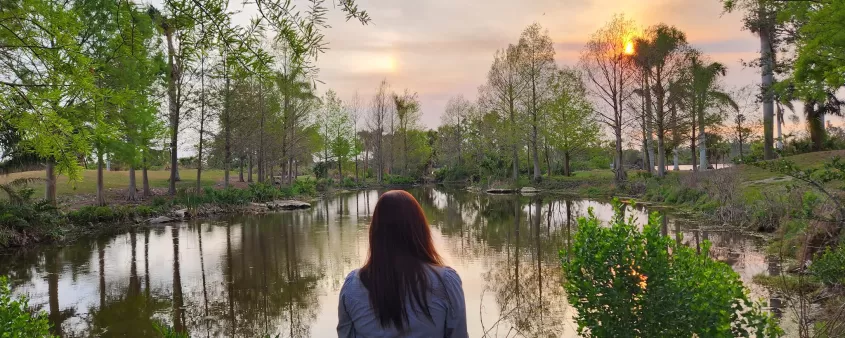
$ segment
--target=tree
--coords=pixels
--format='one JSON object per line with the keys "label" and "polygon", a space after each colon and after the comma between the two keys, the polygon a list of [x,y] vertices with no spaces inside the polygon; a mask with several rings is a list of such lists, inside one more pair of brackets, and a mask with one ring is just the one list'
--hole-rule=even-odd
{"label": "tree", "polygon": [[40,0],[5,2],[0,15],[0,65],[0,72],[5,76],[0,82],[0,109],[20,136],[19,148],[35,154],[46,162],[46,199],[55,205],[56,191],[56,174],[66,174],[74,182],[81,178],[81,168],[77,160],[77,154],[90,154],[87,130],[79,127],[88,121],[89,113],[81,108],[81,104],[89,102],[96,96],[95,74],[91,72],[93,62],[83,51],[83,47],[79,39],[86,28],[78,10],[57,2]]}
{"label": "tree", "polygon": [[377,180],[380,185],[383,181],[384,165],[384,160],[383,137],[387,121],[391,113],[390,108],[391,104],[388,92],[389,88],[386,80],[382,80],[371,102],[371,114],[368,122],[371,131],[375,137],[374,143],[377,166]]}
{"label": "tree", "polygon": [[143,168],[143,196],[149,196],[149,182],[146,174],[145,157],[149,151],[152,141],[160,136],[162,131],[157,114],[158,105],[156,101],[157,91],[161,79],[160,75],[163,68],[163,57],[158,50],[160,46],[152,18],[141,9],[129,3],[121,2],[118,9],[118,34],[109,42],[114,46],[111,61],[104,65],[104,82],[111,88],[114,109],[118,110],[117,121],[120,142],[116,142],[114,149],[118,159],[127,164],[129,168],[129,179],[127,199],[131,201],[137,201],[136,168]]}
{"label": "tree", "polygon": [[631,66],[630,57],[631,51],[628,47],[632,42],[633,23],[622,16],[615,16],[612,20],[592,35],[581,55],[580,62],[587,80],[589,92],[598,100],[598,106],[604,107],[596,110],[601,122],[610,128],[615,138],[615,158],[614,162],[615,182],[620,183],[626,179],[622,153],[623,126],[627,123],[625,112],[625,102],[630,99],[635,81],[635,69]]}
{"label": "tree", "polygon": [[845,4],[839,1],[824,0],[815,2],[784,2],[778,12],[778,24],[794,28],[786,31],[788,41],[793,43],[795,50],[795,56],[792,60],[792,75],[780,84],[776,91],[778,109],[780,115],[783,98],[787,99],[796,96],[805,101],[805,112],[813,150],[822,150],[825,137],[824,117],[829,114],[842,115],[841,109],[845,102],[835,96],[845,83],[845,76],[841,73],[845,63],[841,57],[845,51],[845,41],[840,33],[845,27],[842,21],[845,16]]}
{"label": "tree", "polygon": [[444,113],[441,117],[441,130],[439,134],[440,138],[449,139],[443,143],[440,157],[448,162],[448,164],[455,166],[463,166],[463,145],[465,142],[467,130],[469,127],[471,115],[474,108],[471,102],[461,95],[450,98],[447,102]]}
{"label": "tree", "polygon": [[665,138],[672,122],[668,104],[672,95],[676,93],[671,90],[674,84],[680,79],[686,53],[688,47],[685,34],[673,26],[660,24],[647,29],[647,42],[638,44],[636,52],[646,54],[648,61],[641,63],[645,68],[646,81],[644,90],[653,94],[647,94],[646,98],[650,101],[649,97],[654,96],[654,124],[657,137],[657,172],[659,177],[665,176],[666,164],[666,145]]}
{"label": "tree", "polygon": [[506,49],[497,51],[487,77],[487,83],[479,89],[479,104],[483,110],[494,112],[500,116],[505,121],[507,140],[512,154],[512,178],[514,185],[518,181],[519,171],[519,161],[518,148],[520,148],[522,130],[520,124],[522,119],[519,104],[524,99],[528,88],[525,81],[519,74],[520,50],[517,46],[509,45]]}
{"label": "tree", "polygon": [[541,32],[542,28],[539,24],[535,23],[526,28],[521,35],[518,47],[520,51],[520,71],[527,87],[526,103],[527,121],[531,127],[530,144],[532,150],[533,170],[533,179],[537,184],[541,179],[541,175],[538,152],[538,138],[540,131],[540,124],[543,119],[541,107],[546,99],[547,90],[544,86],[555,69],[553,44],[547,32]]}
{"label": "tree", "polygon": [[721,90],[719,86],[718,80],[720,76],[725,76],[727,71],[726,67],[720,63],[703,60],[699,53],[695,52],[689,56],[690,90],[689,92],[692,112],[697,118],[698,122],[699,148],[699,158],[700,170],[707,170],[708,166],[708,162],[706,134],[706,127],[710,124],[706,114],[708,109],[726,107],[734,111],[739,111],[739,106],[729,94]]}
{"label": "tree", "polygon": [[773,132],[774,110],[773,90],[774,83],[775,53],[778,48],[778,43],[776,33],[776,25],[777,5],[775,0],[719,0],[723,3],[725,11],[730,12],[737,10],[741,10],[745,12],[744,22],[745,28],[758,35],[761,47],[759,65],[761,69],[761,96],[763,105],[764,153],[764,159],[769,160],[775,158]]}
{"label": "tree", "polygon": [[564,175],[571,176],[570,160],[573,154],[597,143],[600,135],[600,128],[595,119],[592,106],[587,97],[587,92],[579,73],[572,69],[564,68],[551,77],[548,85],[550,90],[551,98],[545,107],[547,119],[543,129],[544,137],[548,139],[551,146],[562,152],[564,165],[563,169]]}
{"label": "tree", "polygon": [[403,156],[403,175],[408,175],[409,150],[408,143],[408,134],[411,130],[415,130],[420,116],[420,104],[416,93],[411,94],[407,89],[403,95],[393,94],[393,99],[396,115],[399,125],[399,132],[401,133],[403,148],[402,152]]}
{"label": "tree", "polygon": [[176,181],[179,180],[178,173],[178,144],[180,129],[180,123],[184,117],[183,107],[188,93],[183,86],[187,72],[186,69],[191,61],[190,56],[195,55],[192,51],[192,42],[194,38],[192,29],[195,23],[193,19],[196,9],[192,3],[169,1],[165,3],[165,11],[170,13],[166,16],[150,5],[149,12],[157,24],[165,38],[167,54],[167,75],[168,119],[169,123],[168,128],[170,139],[170,161],[169,194],[176,195]]}

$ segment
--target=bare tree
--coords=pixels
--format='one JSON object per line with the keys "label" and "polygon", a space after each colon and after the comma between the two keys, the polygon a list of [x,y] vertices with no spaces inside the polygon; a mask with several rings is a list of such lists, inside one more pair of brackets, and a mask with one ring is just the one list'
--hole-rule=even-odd
{"label": "bare tree", "polygon": [[375,137],[375,153],[377,165],[377,180],[379,184],[383,183],[384,159],[383,139],[385,128],[390,117],[390,107],[392,103],[389,92],[389,85],[384,78],[381,82],[371,103],[371,114],[368,123],[371,131]]}
{"label": "bare tree", "polygon": [[633,54],[630,36],[634,29],[634,23],[623,16],[617,15],[607,24],[592,35],[581,55],[580,62],[584,70],[585,78],[591,93],[598,101],[597,107],[602,106],[597,112],[600,122],[609,127],[615,137],[615,158],[614,163],[615,179],[617,183],[624,181],[626,177],[623,163],[622,145],[623,127],[627,122],[625,112],[625,102],[631,97],[636,78],[630,55]]}
{"label": "bare tree", "polygon": [[355,179],[356,185],[359,181],[359,160],[362,144],[359,133],[358,127],[358,123],[361,117],[361,98],[356,90],[351,100],[347,101],[346,108],[350,115],[353,126],[354,138],[353,142],[354,146],[355,166]]}

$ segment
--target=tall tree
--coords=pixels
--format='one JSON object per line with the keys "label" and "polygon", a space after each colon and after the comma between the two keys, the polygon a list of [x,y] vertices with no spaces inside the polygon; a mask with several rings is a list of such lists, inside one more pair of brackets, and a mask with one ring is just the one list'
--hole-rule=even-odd
{"label": "tall tree", "polygon": [[402,144],[403,166],[403,175],[408,175],[409,153],[410,150],[408,146],[409,132],[415,130],[420,116],[420,104],[416,93],[411,94],[407,89],[402,95],[394,93],[393,98],[394,105],[399,127],[398,130],[401,134]]}
{"label": "tall tree", "polygon": [[151,5],[149,12],[156,22],[165,38],[167,54],[167,76],[166,74],[168,105],[168,130],[170,138],[169,148],[170,152],[170,166],[169,187],[168,191],[170,195],[176,195],[176,182],[179,178],[178,167],[178,145],[180,129],[180,123],[184,117],[183,107],[188,93],[183,85],[187,74],[186,69],[191,61],[193,42],[193,27],[195,23],[194,17],[196,9],[192,3],[181,1],[169,1],[165,3],[165,15]]}
{"label": "tall tree", "polygon": [[599,142],[600,128],[595,119],[592,106],[587,96],[587,92],[579,73],[572,69],[565,68],[560,70],[550,79],[549,87],[552,98],[546,103],[545,107],[547,118],[543,128],[544,136],[548,139],[551,146],[563,153],[563,174],[571,177],[572,171],[570,165],[571,158],[575,153]]}
{"label": "tall tree", "polygon": [[691,77],[689,93],[690,97],[692,113],[697,117],[698,123],[698,132],[699,160],[700,170],[706,170],[709,166],[708,161],[706,137],[706,129],[712,120],[721,120],[718,118],[714,119],[707,117],[707,112],[712,109],[719,109],[726,107],[735,111],[739,109],[738,105],[729,94],[721,90],[718,83],[719,77],[724,76],[727,71],[726,67],[720,63],[716,62],[708,62],[701,57],[700,53],[695,52],[690,54],[689,61],[689,66],[688,70]]}
{"label": "tall tree", "polygon": [[725,11],[741,10],[745,12],[744,22],[745,28],[758,35],[760,42],[760,56],[759,63],[761,70],[761,96],[763,105],[764,159],[775,159],[773,131],[774,113],[773,87],[774,83],[775,53],[778,47],[777,43],[776,26],[777,5],[775,0],[719,0],[723,3]]}
{"label": "tall tree", "polygon": [[383,183],[384,163],[385,157],[384,152],[383,141],[385,129],[391,111],[391,104],[389,94],[389,87],[386,80],[382,80],[371,102],[369,122],[370,129],[374,136],[375,155],[377,164],[376,176],[379,184]]}
{"label": "tall tree", "polygon": [[466,133],[469,125],[473,108],[472,103],[461,95],[448,99],[444,113],[441,117],[441,135],[438,136],[449,140],[443,144],[451,149],[443,149],[443,153],[440,154],[443,158],[448,160],[450,165],[463,166],[463,160],[464,154],[463,149],[463,145],[467,137]]}
{"label": "tall tree", "polygon": [[623,127],[627,122],[627,117],[625,113],[625,102],[630,99],[636,79],[636,70],[631,64],[631,56],[633,52],[631,34],[634,29],[634,23],[623,16],[615,16],[610,22],[593,34],[581,54],[580,63],[584,70],[590,92],[604,109],[597,109],[597,113],[600,117],[599,121],[610,128],[615,138],[615,158],[614,162],[615,182],[620,183],[626,179],[622,153],[622,145]]}
{"label": "tall tree", "polygon": [[541,179],[538,146],[541,123],[543,119],[541,107],[547,99],[547,90],[545,86],[556,67],[554,61],[555,54],[552,41],[547,31],[543,32],[540,24],[534,23],[523,31],[518,46],[521,52],[520,72],[523,77],[527,87],[526,103],[527,121],[530,126],[530,145],[532,149],[533,173],[533,181],[538,183]]}
{"label": "tall tree", "polygon": [[71,8],[65,3],[43,0],[4,2],[0,11],[0,61],[0,73],[5,74],[0,81],[0,109],[19,135],[21,149],[35,154],[46,162],[47,185],[45,199],[54,204],[56,200],[56,174],[67,174],[71,180],[78,181],[81,177],[81,167],[77,160],[78,154],[90,154],[89,133],[82,127],[89,119],[88,111],[82,109],[81,104],[89,102],[96,97],[95,74],[91,72],[93,62],[84,51],[80,38],[87,27],[76,8]]}
{"label": "tall tree", "polygon": [[519,159],[518,150],[521,146],[522,142],[520,101],[522,102],[527,92],[527,87],[526,83],[519,73],[520,65],[520,49],[514,45],[510,45],[505,49],[497,51],[491,68],[488,72],[486,84],[479,89],[479,102],[482,109],[497,113],[506,123],[507,142],[511,152],[512,178],[514,184],[518,181],[519,171]]}
{"label": "tall tree", "polygon": [[688,48],[685,34],[674,27],[663,24],[659,24],[648,29],[646,34],[648,42],[637,47],[643,48],[635,51],[647,54],[649,62],[645,65],[649,68],[645,71],[647,78],[645,89],[652,93],[654,98],[654,125],[657,138],[657,173],[659,177],[665,176],[666,164],[666,136],[669,130],[671,116],[668,103],[673,93],[671,90],[672,86],[681,76],[684,64],[684,58]]}

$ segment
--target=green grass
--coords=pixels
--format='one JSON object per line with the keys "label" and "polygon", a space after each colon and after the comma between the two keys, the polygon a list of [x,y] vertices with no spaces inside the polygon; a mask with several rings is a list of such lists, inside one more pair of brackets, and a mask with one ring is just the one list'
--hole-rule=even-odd
{"label": "green grass", "polygon": [[[80,182],[70,182],[66,176],[59,176],[57,184],[57,194],[61,196],[80,194],[96,194],[97,170],[84,170]],[[104,189],[127,189],[129,181],[128,171],[103,171]],[[165,188],[169,186],[168,181],[170,173],[168,170],[149,170],[148,175],[151,188]],[[201,180],[203,187],[212,187],[219,182],[223,182],[223,170],[203,170]],[[180,174],[181,181],[177,182],[177,187],[195,187],[197,169],[181,169]],[[0,175],[0,183],[5,183],[18,178],[30,177],[45,178],[45,170],[14,173],[7,175]],[[30,185],[35,191],[35,196],[44,196],[45,185],[42,181]],[[138,189],[142,189],[142,171],[136,170],[136,182]],[[231,171],[229,179],[237,179],[237,171]]]}
{"label": "green grass", "polygon": [[[825,151],[808,153],[785,157],[783,158],[792,161],[798,166],[802,168],[818,168],[822,167],[824,162],[836,156],[845,157],[845,150],[835,150],[831,151]],[[774,173],[749,165],[739,165],[744,180],[748,182],[765,180],[778,181],[776,180],[784,175]]]}

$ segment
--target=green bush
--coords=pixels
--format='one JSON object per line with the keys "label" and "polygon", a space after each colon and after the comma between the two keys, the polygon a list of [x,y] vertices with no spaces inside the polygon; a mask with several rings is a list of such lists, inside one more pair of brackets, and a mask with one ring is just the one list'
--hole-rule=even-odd
{"label": "green bush", "polygon": [[34,314],[30,313],[28,299],[24,296],[15,301],[12,297],[11,290],[6,277],[0,275],[0,337],[9,338],[52,337],[49,331],[50,325],[46,313],[40,312]]}
{"label": "green bush", "polygon": [[416,183],[416,179],[410,177],[398,175],[386,175],[384,179],[384,183],[392,185],[410,185]]}
{"label": "green bush", "polygon": [[66,213],[72,223],[81,225],[115,221],[125,216],[122,212],[113,210],[111,207],[105,206],[84,206],[79,209]]}
{"label": "green bush", "polygon": [[317,190],[317,181],[310,178],[303,179],[297,179],[291,187],[290,191],[292,195],[312,195],[316,194]]}
{"label": "green bush", "polygon": [[227,195],[222,199],[228,204],[245,204],[251,201],[258,202],[267,202],[282,197],[282,191],[272,185],[263,183],[253,183],[249,185],[248,194],[241,195],[233,191],[226,192]]}
{"label": "green bush", "polygon": [[349,177],[345,177],[341,183],[341,186],[347,188],[353,188],[357,185],[353,179]]}
{"label": "green bush", "polygon": [[561,253],[566,280],[565,285],[569,302],[577,311],[576,321],[580,335],[592,337],[702,337],[777,336],[783,334],[772,318],[761,310],[761,305],[749,300],[748,292],[735,272],[726,264],[710,259],[706,254],[710,245],[706,240],[701,253],[660,234],[661,220],[657,213],[653,214],[641,233],[632,219],[624,220],[624,207],[615,199],[614,204],[615,215],[609,227],[603,227],[590,209],[589,218],[581,218],[571,251]]}
{"label": "green bush", "polygon": [[823,253],[818,255],[815,261],[811,264],[809,269],[811,273],[823,283],[827,285],[845,285],[845,245],[841,245],[836,249],[827,248]]}

